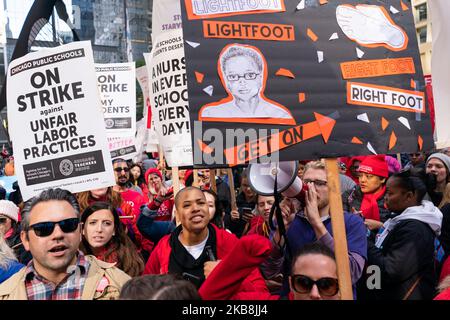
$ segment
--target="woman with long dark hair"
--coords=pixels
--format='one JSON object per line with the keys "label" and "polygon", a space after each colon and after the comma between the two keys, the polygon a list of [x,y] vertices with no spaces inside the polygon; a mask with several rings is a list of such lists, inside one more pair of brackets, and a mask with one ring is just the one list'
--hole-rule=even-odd
{"label": "woman with long dark hair", "polygon": [[135,186],[139,187],[142,191],[145,199],[148,201],[147,196],[148,198],[148,189],[144,173],[142,166],[137,163],[133,163],[130,167],[130,176],[129,181]]}
{"label": "woman with long dark hair", "polygon": [[91,254],[96,256],[96,258],[106,262],[116,263],[116,266],[132,277],[140,275],[144,268],[143,258],[138,254],[137,249],[126,233],[123,225],[120,221],[117,210],[110,204],[106,202],[96,202],[85,209],[82,214],[81,220],[83,228],[81,250],[86,254]]}
{"label": "woman with long dark hair", "polygon": [[210,216],[210,222],[215,224],[218,228],[224,229],[224,224],[223,217],[224,219],[224,214],[221,203],[220,202],[216,193],[212,190],[208,189],[209,190],[202,190],[205,195],[208,204]]}

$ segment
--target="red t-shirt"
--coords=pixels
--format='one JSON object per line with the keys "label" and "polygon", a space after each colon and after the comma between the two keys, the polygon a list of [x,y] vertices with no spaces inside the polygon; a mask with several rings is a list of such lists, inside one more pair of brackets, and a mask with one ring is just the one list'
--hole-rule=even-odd
{"label": "red t-shirt", "polygon": [[133,215],[136,217],[132,221],[132,225],[134,233],[135,233],[136,239],[140,245],[141,248],[151,253],[154,245],[150,240],[144,238],[140,233],[136,225],[137,220],[140,214],[140,206],[146,203],[143,196],[139,192],[128,189],[129,190],[120,193],[121,196],[124,202],[130,205],[132,209]]}
{"label": "red t-shirt", "polygon": [[139,216],[140,212],[140,207],[141,205],[146,203],[143,196],[138,192],[130,189],[126,190],[128,191],[120,192],[120,194],[123,200],[129,204],[132,208],[133,209],[133,213],[136,217],[137,218]]}

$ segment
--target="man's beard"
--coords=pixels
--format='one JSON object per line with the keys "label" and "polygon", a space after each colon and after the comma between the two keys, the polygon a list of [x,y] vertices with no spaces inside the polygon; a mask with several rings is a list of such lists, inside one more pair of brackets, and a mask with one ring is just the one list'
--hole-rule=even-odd
{"label": "man's beard", "polygon": [[118,185],[121,187],[125,187],[127,185],[128,181],[126,180],[123,182],[122,183],[119,179],[117,182],[117,186]]}

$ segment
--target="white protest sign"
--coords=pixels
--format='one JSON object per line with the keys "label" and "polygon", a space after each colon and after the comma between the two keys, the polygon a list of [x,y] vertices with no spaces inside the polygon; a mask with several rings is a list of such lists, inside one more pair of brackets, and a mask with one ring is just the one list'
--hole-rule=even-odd
{"label": "white protest sign", "polygon": [[167,32],[182,28],[181,10],[180,1],[178,0],[153,0],[152,21],[152,43],[155,43],[155,38],[162,33]]}
{"label": "white protest sign", "polygon": [[129,63],[99,64],[95,65],[98,87],[100,94],[102,107],[104,114],[104,121],[108,135],[116,137],[120,132],[120,136],[125,135],[134,136],[136,129],[136,94],[135,65],[133,61]]}
{"label": "white protest sign", "polygon": [[[141,88],[143,93],[144,109],[144,116],[142,120],[144,125],[140,127],[137,123],[136,141],[138,153],[145,151],[150,152],[157,152],[158,138],[155,130],[154,119],[153,120],[149,92],[149,87],[147,67],[143,66],[136,69],[136,77]],[[141,147],[142,147],[142,151],[139,151]]]}
{"label": "white protest sign", "polygon": [[184,55],[183,36],[181,29],[161,34],[157,37],[150,58],[149,54],[144,54],[149,75],[151,79],[150,86],[150,98],[153,116],[155,120],[155,128],[158,135],[158,140],[163,148],[166,159],[169,166],[189,166],[193,164],[192,153],[192,144],[190,134],[190,119],[189,114],[187,84]]}
{"label": "white protest sign", "polygon": [[137,151],[136,140],[134,135],[130,136],[114,137],[108,136],[108,147],[111,155],[111,159],[121,158],[127,160],[131,159],[136,156]]}
{"label": "white protest sign", "polygon": [[28,54],[11,62],[8,71],[8,83],[7,92],[9,129],[14,151],[16,172],[19,184],[24,200],[31,198],[47,188],[62,188],[74,192],[78,192],[116,185],[110,156],[107,145],[106,132],[97,87],[92,49],[89,40],[69,44]]}

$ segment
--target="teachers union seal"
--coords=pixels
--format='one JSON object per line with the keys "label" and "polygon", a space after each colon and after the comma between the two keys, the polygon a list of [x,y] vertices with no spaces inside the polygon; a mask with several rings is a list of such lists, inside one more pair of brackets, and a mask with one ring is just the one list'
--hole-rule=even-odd
{"label": "teachers union seal", "polygon": [[73,163],[69,160],[67,159],[63,159],[65,160],[62,160],[59,166],[59,169],[62,175],[67,176],[71,175],[73,171],[74,167]]}
{"label": "teachers union seal", "polygon": [[107,128],[109,129],[114,127],[114,120],[112,119],[106,119],[105,122],[106,129]]}

